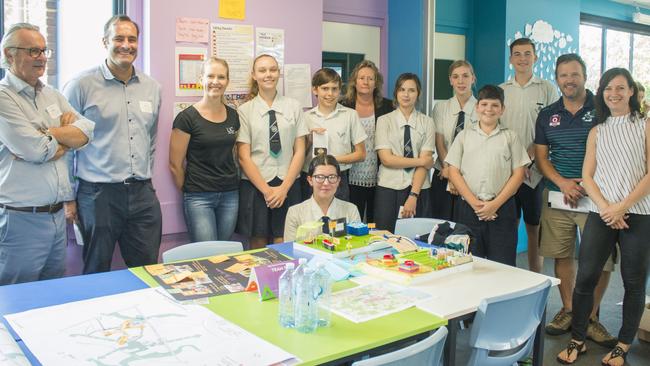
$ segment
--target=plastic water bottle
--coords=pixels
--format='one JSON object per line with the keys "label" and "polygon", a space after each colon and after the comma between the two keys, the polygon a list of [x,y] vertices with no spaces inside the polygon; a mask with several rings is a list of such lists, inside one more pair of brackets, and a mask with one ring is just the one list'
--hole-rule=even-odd
{"label": "plastic water bottle", "polygon": [[331,288],[332,284],[330,273],[326,269],[324,263],[320,262],[317,266],[317,269],[314,278],[315,279],[314,283],[315,289],[314,291],[317,296],[317,301],[318,327],[326,327],[330,326],[331,320],[331,311],[329,307],[330,303]]}
{"label": "plastic water bottle", "polygon": [[282,327],[289,328],[294,327],[294,311],[293,290],[295,263],[287,263],[284,271],[279,279],[279,322]]}
{"label": "plastic water bottle", "polygon": [[295,314],[295,328],[302,333],[311,333],[316,330],[318,322],[318,315],[316,301],[316,297],[314,294],[314,288],[315,272],[313,269],[306,267],[303,274],[295,279],[296,293],[294,298]]}

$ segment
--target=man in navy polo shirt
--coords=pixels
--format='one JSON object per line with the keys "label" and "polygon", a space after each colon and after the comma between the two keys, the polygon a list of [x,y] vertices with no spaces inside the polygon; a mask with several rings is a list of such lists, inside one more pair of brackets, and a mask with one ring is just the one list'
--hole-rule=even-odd
{"label": "man in navy polo shirt", "polygon": [[[536,121],[535,154],[537,166],[546,178],[540,224],[540,255],[555,259],[555,276],[561,279],[559,289],[563,307],[546,327],[546,332],[554,336],[568,332],[571,324],[572,296],[576,274],[574,254],[578,228],[582,232],[586,219],[587,213],[567,210],[578,206],[578,201],[586,195],[585,190],[580,186],[587,138],[595,119],[595,113],[592,93],[585,89],[586,69],[584,61],[576,54],[566,54],[559,57],[556,62],[556,81],[563,96],[554,103],[541,110]],[[597,320],[597,311],[602,297],[607,287],[610,275],[614,268],[614,262],[610,257],[594,294],[594,306],[590,320],[587,337],[604,346],[613,347],[617,342]],[[549,192],[560,192],[566,209],[549,207]]]}

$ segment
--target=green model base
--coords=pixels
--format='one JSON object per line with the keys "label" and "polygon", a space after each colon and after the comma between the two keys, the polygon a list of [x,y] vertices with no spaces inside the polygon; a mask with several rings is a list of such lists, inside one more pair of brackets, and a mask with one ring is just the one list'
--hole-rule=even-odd
{"label": "green model base", "polygon": [[[334,238],[322,234],[318,235],[312,244],[307,244],[301,241],[300,244],[308,246],[314,249],[317,249],[326,253],[338,253],[346,251],[364,247],[368,245],[373,235],[368,234],[363,236],[351,236],[349,240],[344,237]],[[339,244],[335,244],[335,248],[333,251],[328,249],[324,247],[323,242],[324,238],[330,238],[330,240],[337,239],[339,240]],[[351,247],[349,249],[348,243]]]}

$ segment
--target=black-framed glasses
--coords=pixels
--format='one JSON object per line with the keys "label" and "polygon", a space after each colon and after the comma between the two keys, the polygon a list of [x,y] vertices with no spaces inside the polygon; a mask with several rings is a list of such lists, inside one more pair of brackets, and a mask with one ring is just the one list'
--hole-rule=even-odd
{"label": "black-framed glasses", "polygon": [[340,176],[335,174],[329,175],[323,175],[319,174],[317,175],[313,175],[312,178],[318,183],[324,183],[326,179],[330,184],[334,184],[338,182],[340,180]]}
{"label": "black-framed glasses", "polygon": [[52,49],[44,48],[43,49],[35,47],[31,48],[17,47],[7,47],[10,48],[28,51],[29,55],[33,58],[37,58],[42,54],[44,54],[46,58],[50,58],[53,54],[53,50]]}

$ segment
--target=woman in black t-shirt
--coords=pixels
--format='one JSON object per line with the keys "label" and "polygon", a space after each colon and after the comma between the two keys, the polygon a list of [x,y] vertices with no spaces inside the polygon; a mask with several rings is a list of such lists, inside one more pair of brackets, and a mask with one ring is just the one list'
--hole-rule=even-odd
{"label": "woman in black t-shirt", "polygon": [[229,240],[234,231],[238,214],[239,176],[234,154],[234,147],[240,124],[237,112],[224,104],[224,93],[229,82],[229,69],[226,61],[212,56],[202,65],[201,78],[204,93],[201,100],[178,114],[173,123],[173,129],[170,142],[170,168],[177,188],[183,192],[185,219],[192,242],[215,240]]}

